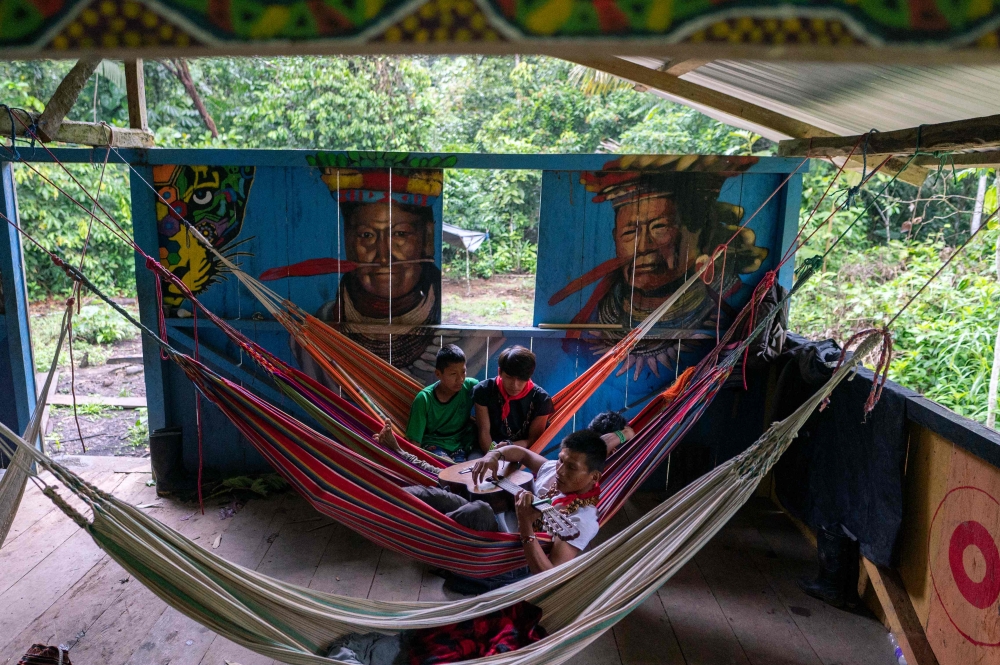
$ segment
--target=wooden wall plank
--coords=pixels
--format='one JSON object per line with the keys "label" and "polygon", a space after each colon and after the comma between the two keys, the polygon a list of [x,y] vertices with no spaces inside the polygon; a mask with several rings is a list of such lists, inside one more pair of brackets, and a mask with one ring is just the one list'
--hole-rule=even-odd
{"label": "wooden wall plank", "polygon": [[1000,656],[1000,528],[1000,469],[952,444],[952,456],[947,492],[936,508],[931,522],[928,539],[930,547],[928,565],[931,576],[933,594],[927,621],[926,636],[941,665],[993,665]]}
{"label": "wooden wall plank", "polygon": [[890,629],[895,635],[908,664],[919,665],[938,665],[938,661],[928,641],[915,611],[898,574],[893,570],[864,559],[864,566],[886,616]]}
{"label": "wooden wall plank", "polygon": [[947,491],[953,457],[953,445],[927,428],[911,424],[905,476],[903,523],[904,527],[900,531],[898,547],[900,558],[898,569],[921,624],[926,629],[933,591],[928,564],[929,560],[928,535],[933,514]]}

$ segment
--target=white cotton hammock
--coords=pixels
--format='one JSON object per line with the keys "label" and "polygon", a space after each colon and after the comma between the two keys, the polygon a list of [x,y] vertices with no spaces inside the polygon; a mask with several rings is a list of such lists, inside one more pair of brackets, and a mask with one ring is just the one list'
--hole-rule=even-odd
{"label": "white cotton hammock", "polygon": [[[561,566],[481,596],[448,602],[381,602],[322,593],[278,580],[226,561],[131,506],[90,485],[42,453],[1,423],[0,434],[17,446],[17,455],[41,466],[90,506],[93,514],[90,522],[57,494],[53,485],[42,491],[83,528],[117,562],[172,607],[219,634],[262,655],[296,665],[339,663],[324,656],[333,641],[347,633],[393,632],[446,625],[481,616],[525,600],[541,606],[548,637],[514,652],[464,662],[502,664],[562,663],[568,661],[655,592],[704,546],[751,496],[759,482],[784,451],[814,410],[880,341],[882,335],[873,333],[815,394],[787,418],[775,424],[745,452],[723,464],[670,498],[602,545]],[[7,473],[0,481],[0,502],[16,494],[7,487],[22,475]],[[0,519],[17,505],[0,504]]]}

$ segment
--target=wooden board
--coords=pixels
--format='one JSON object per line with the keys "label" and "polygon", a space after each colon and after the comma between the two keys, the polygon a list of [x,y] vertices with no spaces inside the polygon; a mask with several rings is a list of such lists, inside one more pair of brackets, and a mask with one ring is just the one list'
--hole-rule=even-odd
{"label": "wooden board", "polygon": [[1000,470],[959,448],[954,446],[947,490],[931,517],[928,539],[928,568],[933,594],[925,631],[941,665],[993,665],[1000,661],[1000,504]]}

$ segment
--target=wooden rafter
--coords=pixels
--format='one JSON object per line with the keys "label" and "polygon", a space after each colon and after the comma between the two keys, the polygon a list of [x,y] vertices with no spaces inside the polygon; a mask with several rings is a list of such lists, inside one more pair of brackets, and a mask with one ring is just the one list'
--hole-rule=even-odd
{"label": "wooden rafter", "polygon": [[139,130],[148,131],[146,101],[143,64],[143,59],[125,60],[124,66],[126,79],[126,91],[130,128]]}
{"label": "wooden rafter", "polygon": [[28,128],[33,128],[34,136],[43,142],[60,142],[94,146],[111,146],[125,148],[148,148],[154,146],[154,137],[145,126],[145,102],[142,78],[141,61],[126,62],[126,78],[130,117],[133,121],[133,128],[109,128],[103,124],[68,120],[66,116],[75,103],[80,93],[100,63],[101,58],[87,57],[79,60],[61,82],[41,113],[12,110],[10,114],[0,114],[0,135],[6,136],[33,137]]}
{"label": "wooden rafter", "polygon": [[[101,147],[107,146],[110,138],[112,147],[127,148],[149,148],[154,146],[154,136],[150,131],[116,127],[108,129],[104,124],[63,120],[53,140],[59,142]],[[41,114],[35,112],[25,113],[20,110],[11,110],[14,117],[14,134],[20,137],[31,137],[26,128],[38,123]],[[10,117],[6,114],[0,114],[0,136],[7,137],[11,134]]]}
{"label": "wooden rafter", "polygon": [[900,577],[896,571],[876,564],[863,557],[864,566],[884,612],[888,627],[896,636],[908,664],[915,665],[938,665],[937,659]]}
{"label": "wooden rafter", "polygon": [[869,152],[896,155],[911,155],[919,151],[938,152],[954,152],[1000,146],[1000,115],[926,125],[899,130],[844,137],[807,137],[803,139],[783,141],[779,144],[779,154],[783,156],[834,157],[846,156],[859,140],[866,141]]}
{"label": "wooden rafter", "polygon": [[712,60],[688,58],[677,58],[669,60],[661,70],[666,73],[678,77],[695,70],[702,66],[712,62]]}
{"label": "wooden rafter", "polygon": [[[708,107],[787,136],[806,139],[839,138],[836,134],[802,121],[781,114],[766,108],[685,80],[664,71],[656,70],[618,58],[567,58],[571,62],[602,71],[643,86],[661,91],[696,104]],[[882,170],[890,174],[899,173],[899,179],[918,186],[922,184],[928,173],[926,169],[912,164],[904,170],[905,161],[893,159]],[[861,159],[851,159],[851,166],[861,169]]]}

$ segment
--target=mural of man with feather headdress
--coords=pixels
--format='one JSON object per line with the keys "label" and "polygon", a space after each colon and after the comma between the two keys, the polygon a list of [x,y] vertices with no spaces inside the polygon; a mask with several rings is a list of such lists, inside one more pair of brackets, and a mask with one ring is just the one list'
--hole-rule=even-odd
{"label": "mural of man with feather headdress", "polygon": [[[722,173],[674,172],[650,173],[609,171],[583,173],[581,181],[587,190],[594,193],[593,203],[611,203],[614,213],[613,241],[616,256],[571,282],[548,301],[551,306],[597,281],[596,287],[572,323],[622,324],[623,331],[604,331],[595,351],[599,354],[674,294],[692,273],[709,261],[715,249],[736,236],[726,251],[660,320],[662,333],[676,332],[679,339],[707,338],[715,330],[720,314],[724,319],[730,312],[725,300],[743,286],[739,275],[757,271],[768,254],[767,249],[756,246],[754,231],[738,228],[744,213],[742,207],[717,200],[727,175]],[[634,366],[636,377],[646,368],[658,375],[658,366],[674,367],[677,351],[677,340],[651,339],[637,345],[621,373]]]}

